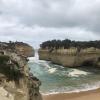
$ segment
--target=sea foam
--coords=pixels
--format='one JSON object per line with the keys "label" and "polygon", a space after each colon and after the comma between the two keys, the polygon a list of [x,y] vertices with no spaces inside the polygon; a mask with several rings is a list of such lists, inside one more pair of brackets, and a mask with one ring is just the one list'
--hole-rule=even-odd
{"label": "sea foam", "polygon": [[56,69],[58,68],[51,68],[47,71],[52,74],[52,73],[56,72]]}
{"label": "sea foam", "polygon": [[88,91],[93,90],[99,89],[100,87],[100,81],[98,82],[96,82],[92,84],[83,84],[83,87],[81,88],[77,88],[72,90],[68,90],[67,87],[63,87],[61,90],[61,88],[58,90],[54,89],[49,92],[44,93],[41,91],[40,90],[41,94],[46,95],[56,94],[65,93],[76,93]]}
{"label": "sea foam", "polygon": [[77,69],[72,69],[72,71],[68,73],[68,76],[73,77],[79,77],[81,75],[87,75],[91,73],[84,71]]}

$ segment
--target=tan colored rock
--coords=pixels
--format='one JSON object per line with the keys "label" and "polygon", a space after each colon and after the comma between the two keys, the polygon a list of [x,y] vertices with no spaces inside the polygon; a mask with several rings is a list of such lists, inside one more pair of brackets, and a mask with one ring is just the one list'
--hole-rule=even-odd
{"label": "tan colored rock", "polygon": [[31,46],[27,45],[20,44],[16,44],[15,47],[18,53],[19,54],[23,55],[27,57],[33,57],[34,55],[34,50]]}
{"label": "tan colored rock", "polygon": [[[0,51],[4,51],[7,52],[3,54],[4,57],[3,58],[6,56],[7,56],[10,58],[7,60],[3,59],[3,60],[5,60],[5,62],[0,65],[0,100],[42,100],[41,95],[39,92],[40,81],[36,78],[31,78],[34,76],[32,74],[32,77],[30,75],[29,68],[27,64],[27,60],[26,60],[28,56],[32,54],[27,53],[27,48],[29,51],[33,48],[29,47],[32,48],[30,49],[26,47],[26,50],[25,47],[18,47],[18,49],[21,48],[25,48],[21,51],[15,52],[15,50],[11,51],[12,50],[5,49]],[[1,58],[0,60],[2,61],[2,57]],[[26,56],[27,56],[27,57],[23,57]],[[1,57],[2,55],[0,55]]]}
{"label": "tan colored rock", "polygon": [[91,48],[81,49],[80,52],[77,52],[77,48],[62,49],[53,50],[52,52],[48,52],[50,51],[48,50],[39,49],[39,59],[42,60],[49,60],[53,62],[54,63],[69,67],[81,66],[82,65],[86,62],[90,62],[94,64],[92,65],[99,65],[98,61],[99,63],[100,54],[100,50],[92,47]]}

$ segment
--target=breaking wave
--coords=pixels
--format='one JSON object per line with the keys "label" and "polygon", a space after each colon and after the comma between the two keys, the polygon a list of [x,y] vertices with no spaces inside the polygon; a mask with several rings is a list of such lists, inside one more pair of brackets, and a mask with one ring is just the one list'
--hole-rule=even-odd
{"label": "breaking wave", "polygon": [[72,69],[72,71],[68,73],[68,76],[73,77],[79,77],[81,75],[87,75],[91,73],[84,71],[77,69]]}
{"label": "breaking wave", "polygon": [[48,95],[50,94],[65,93],[69,93],[85,91],[93,90],[99,88],[100,88],[100,70],[92,68],[85,68],[87,67],[79,68],[69,68],[58,65],[52,64],[51,62],[40,60],[38,59],[38,55],[36,52],[35,57],[33,57],[29,58],[29,65],[31,69],[31,72],[36,76],[42,81],[42,84],[40,88],[42,94]]}
{"label": "breaking wave", "polygon": [[100,81],[98,82],[96,82],[92,84],[84,84],[79,88],[73,88],[73,89],[70,87],[65,87],[53,89],[51,91],[43,93],[42,91],[40,92],[44,95],[56,94],[63,93],[77,93],[86,91],[95,90],[100,88]]}

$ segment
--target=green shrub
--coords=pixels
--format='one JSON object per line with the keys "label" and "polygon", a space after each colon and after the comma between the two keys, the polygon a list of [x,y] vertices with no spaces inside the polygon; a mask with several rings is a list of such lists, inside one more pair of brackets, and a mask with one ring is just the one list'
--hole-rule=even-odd
{"label": "green shrub", "polygon": [[8,62],[10,58],[9,56],[5,55],[1,55],[0,58],[0,64],[4,64]]}

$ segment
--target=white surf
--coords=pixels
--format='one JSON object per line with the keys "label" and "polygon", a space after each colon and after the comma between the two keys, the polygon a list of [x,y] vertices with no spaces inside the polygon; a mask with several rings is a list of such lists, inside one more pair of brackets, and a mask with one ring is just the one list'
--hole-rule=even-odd
{"label": "white surf", "polygon": [[91,73],[84,71],[76,69],[73,69],[72,71],[68,73],[68,76],[75,77],[79,77],[81,75],[87,75]]}

